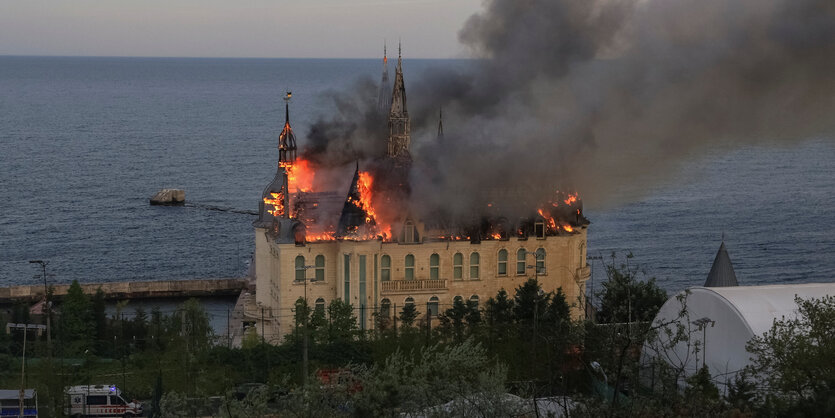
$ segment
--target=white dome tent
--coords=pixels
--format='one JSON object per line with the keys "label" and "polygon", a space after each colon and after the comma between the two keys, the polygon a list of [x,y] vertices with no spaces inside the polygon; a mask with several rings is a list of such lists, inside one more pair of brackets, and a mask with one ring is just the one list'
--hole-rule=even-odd
{"label": "white dome tent", "polygon": [[[762,335],[771,328],[776,319],[797,317],[796,296],[803,299],[820,298],[826,295],[835,295],[835,283],[810,283],[804,284],[754,286],[700,287],[690,288],[669,299],[661,308],[653,321],[652,326],[659,329],[657,337],[645,343],[642,355],[645,365],[655,358],[661,359],[672,367],[683,371],[684,376],[690,376],[706,363],[715,383],[720,386],[733,380],[736,374],[752,361],[745,345],[753,337]],[[676,341],[674,337],[678,329],[689,336],[689,341]]]}

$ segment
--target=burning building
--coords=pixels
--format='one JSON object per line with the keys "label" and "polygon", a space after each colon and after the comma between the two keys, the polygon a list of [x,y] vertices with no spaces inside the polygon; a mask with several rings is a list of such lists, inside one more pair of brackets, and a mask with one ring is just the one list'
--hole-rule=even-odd
{"label": "burning building", "polygon": [[294,328],[294,306],[303,297],[313,309],[322,309],[336,298],[352,304],[361,330],[392,323],[405,305],[414,304],[424,320],[433,318],[460,298],[480,306],[504,287],[509,293],[532,276],[537,278],[546,292],[562,288],[577,318],[584,312],[585,283],[590,276],[586,260],[586,237],[588,222],[582,213],[582,203],[577,194],[557,191],[530,208],[526,217],[509,217],[501,213],[503,194],[484,190],[484,208],[467,219],[450,215],[443,207],[418,211],[414,210],[417,197],[411,195],[410,174],[414,170],[410,144],[410,122],[401,60],[399,56],[393,84],[387,84],[388,74],[384,57],[383,86],[391,93],[388,108],[380,119],[380,131],[386,130],[386,141],[379,144],[379,157],[341,167],[325,167],[309,155],[298,151],[289,115],[290,92],[285,99],[285,123],[278,140],[279,157],[275,177],[264,190],[255,227],[255,252],[256,302],[262,309],[254,319],[263,322],[254,328],[270,341],[277,342]]}

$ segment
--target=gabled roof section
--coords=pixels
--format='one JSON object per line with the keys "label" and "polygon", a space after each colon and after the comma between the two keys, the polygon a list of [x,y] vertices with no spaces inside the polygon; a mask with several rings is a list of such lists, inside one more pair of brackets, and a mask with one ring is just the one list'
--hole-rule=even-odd
{"label": "gabled roof section", "polygon": [[738,286],[737,279],[730,259],[723,240],[717,253],[710,271],[703,287],[727,287]]}

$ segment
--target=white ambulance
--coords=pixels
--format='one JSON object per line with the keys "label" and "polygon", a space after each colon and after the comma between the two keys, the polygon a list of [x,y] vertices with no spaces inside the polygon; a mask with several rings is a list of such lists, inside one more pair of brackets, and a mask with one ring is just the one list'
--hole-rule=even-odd
{"label": "white ambulance", "polygon": [[68,406],[65,410],[66,415],[74,417],[88,417],[92,416],[105,417],[122,417],[129,418],[141,416],[143,412],[141,404],[137,402],[127,402],[121,395],[121,391],[114,385],[83,385],[79,386],[72,386],[65,389],[66,396],[68,397]]}

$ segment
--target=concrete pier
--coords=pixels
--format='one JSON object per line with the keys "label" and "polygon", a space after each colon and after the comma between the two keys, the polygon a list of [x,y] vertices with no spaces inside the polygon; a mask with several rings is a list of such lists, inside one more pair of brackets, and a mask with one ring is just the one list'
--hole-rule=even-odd
{"label": "concrete pier", "polygon": [[[203,297],[208,296],[237,295],[247,288],[249,281],[245,278],[224,278],[220,279],[211,279],[151,281],[117,282],[89,283],[81,284],[82,289],[86,295],[94,295],[100,286],[106,299],[173,298]],[[34,301],[42,299],[44,295],[44,285],[23,285],[0,288],[0,305],[20,301]],[[66,284],[54,285],[54,296],[59,299],[66,295],[70,285]]]}

